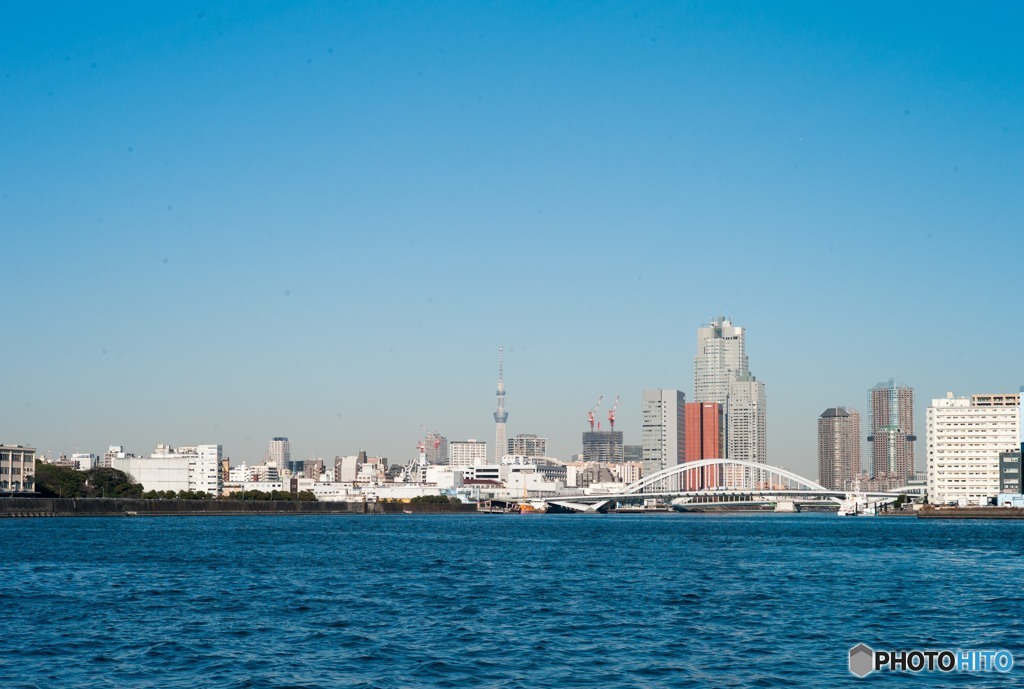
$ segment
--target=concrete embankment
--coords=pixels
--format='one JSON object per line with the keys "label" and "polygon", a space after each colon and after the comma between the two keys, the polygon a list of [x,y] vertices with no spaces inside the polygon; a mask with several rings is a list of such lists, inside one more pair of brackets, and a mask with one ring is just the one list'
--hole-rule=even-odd
{"label": "concrete embankment", "polygon": [[95,516],[144,516],[207,515],[211,516],[297,514],[387,514],[476,512],[475,504],[456,505],[421,503],[387,503],[367,504],[360,502],[243,501],[239,500],[155,500],[133,499],[8,497],[0,499],[0,517]]}
{"label": "concrete embankment", "polygon": [[973,508],[954,508],[922,509],[917,512],[918,518],[946,519],[1024,519],[1024,509],[1004,507],[975,507]]}

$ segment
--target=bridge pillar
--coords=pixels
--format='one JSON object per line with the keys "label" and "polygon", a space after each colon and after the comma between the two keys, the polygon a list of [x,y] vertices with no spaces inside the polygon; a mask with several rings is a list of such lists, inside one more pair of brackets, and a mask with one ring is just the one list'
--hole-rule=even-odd
{"label": "bridge pillar", "polygon": [[791,500],[780,500],[776,502],[774,512],[792,513],[799,512],[799,508],[796,502]]}

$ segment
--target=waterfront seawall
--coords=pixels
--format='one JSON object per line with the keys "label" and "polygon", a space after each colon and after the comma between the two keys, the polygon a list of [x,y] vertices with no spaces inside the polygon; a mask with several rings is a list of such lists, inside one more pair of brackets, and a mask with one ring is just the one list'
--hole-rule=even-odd
{"label": "waterfront seawall", "polygon": [[1024,519],[1024,509],[1005,507],[973,507],[961,508],[946,507],[931,509],[922,509],[917,512],[918,518],[935,519]]}
{"label": "waterfront seawall", "polygon": [[0,517],[113,516],[167,516],[208,515],[213,516],[295,514],[380,514],[476,512],[475,504],[385,503],[369,504],[358,502],[249,501],[233,500],[166,500],[82,498],[0,497]]}

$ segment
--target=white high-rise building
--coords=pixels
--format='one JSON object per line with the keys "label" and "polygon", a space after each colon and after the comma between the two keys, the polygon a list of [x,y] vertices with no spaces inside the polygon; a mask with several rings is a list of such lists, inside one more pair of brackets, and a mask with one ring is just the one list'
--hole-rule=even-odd
{"label": "white high-rise building", "polygon": [[766,397],[764,384],[748,373],[730,383],[728,399],[726,407],[727,421],[727,457],[763,464],[767,463],[766,450]]}
{"label": "white high-rise building", "polygon": [[276,464],[279,474],[289,467],[290,457],[290,444],[287,437],[274,437],[269,444],[266,452],[265,461],[269,463],[272,462]]}
{"label": "white high-rise building", "polygon": [[487,463],[487,455],[486,442],[473,439],[462,441],[450,441],[449,446],[450,454],[449,465],[454,466],[470,466],[483,465]]}
{"label": "white high-rise building", "polygon": [[698,328],[697,343],[697,352],[694,369],[694,402],[716,402],[726,406],[730,383],[749,371],[748,359],[745,348],[745,335],[743,327],[733,326],[730,320],[720,317],[708,325]]}
{"label": "white high-rise building", "polygon": [[[643,462],[643,475],[648,476],[656,472],[682,463],[685,459],[685,395],[682,391],[666,389],[643,390],[642,397],[642,429],[641,442]],[[667,487],[671,489],[678,488],[680,484],[678,478]]]}
{"label": "white high-rise building", "polygon": [[[767,463],[766,434],[766,399],[765,386],[750,373],[745,344],[745,332],[742,327],[734,326],[728,318],[720,317],[711,323],[698,329],[698,346],[694,372],[695,402],[718,402],[725,411],[725,454],[727,458],[749,461],[762,464]],[[751,472],[728,466],[722,475],[726,486],[739,487],[746,484]]]}
{"label": "white high-rise building", "polygon": [[[764,385],[747,372],[730,383],[726,411],[726,437],[728,458],[763,464],[767,464],[766,437],[766,397]],[[750,486],[746,479],[750,477],[750,470],[736,467],[726,467],[723,476],[726,487]]]}
{"label": "white high-rise building", "polygon": [[944,504],[965,500],[970,504],[978,504],[979,500],[995,497],[999,492],[999,452],[1020,451],[1021,436],[1020,397],[1018,393],[990,395],[974,395],[970,398],[955,397],[949,392],[946,398],[934,399],[926,412],[927,458],[927,496],[931,504]]}

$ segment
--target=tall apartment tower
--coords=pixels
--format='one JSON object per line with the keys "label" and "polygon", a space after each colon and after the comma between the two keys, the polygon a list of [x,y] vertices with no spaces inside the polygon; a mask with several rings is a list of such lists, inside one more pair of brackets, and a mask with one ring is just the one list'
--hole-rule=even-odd
{"label": "tall apartment tower", "polygon": [[767,463],[766,448],[766,398],[764,385],[748,372],[730,383],[726,409],[727,425],[727,454],[729,458],[744,460],[761,464]]}
{"label": "tall apartment tower", "polygon": [[685,395],[682,391],[665,389],[643,390],[642,397],[642,428],[641,441],[643,461],[643,472],[646,477],[658,471],[675,466],[683,462],[685,458],[686,437],[685,424]]}
{"label": "tall apartment tower", "polygon": [[890,379],[875,386],[869,392],[869,434],[867,439],[871,444],[871,468],[873,478],[913,479],[915,468],[915,437],[913,408],[914,404],[914,389]]}
{"label": "tall apartment tower", "polygon": [[495,454],[494,460],[495,464],[501,464],[502,454],[505,450],[507,445],[506,436],[506,423],[509,415],[505,409],[505,391],[503,381],[503,347],[499,347],[499,367],[498,386],[496,394],[497,398],[497,409],[493,414],[496,425],[495,448],[494,452]]}
{"label": "tall apartment tower", "polygon": [[539,437],[535,434],[519,434],[507,440],[507,454],[531,457],[547,457],[547,438]]}
{"label": "tall apartment tower", "polygon": [[854,409],[843,407],[836,407],[825,410],[818,419],[818,447],[819,483],[827,488],[840,490],[849,489],[849,483],[860,473],[861,455],[860,433],[861,429],[859,412]]}
{"label": "tall apartment tower", "polygon": [[[685,405],[686,450],[684,460],[690,462],[706,459],[717,459],[725,456],[725,439],[724,406],[716,402],[692,402]],[[721,471],[715,467],[706,467],[699,472],[687,473],[685,486],[686,490],[698,490],[711,489],[721,485]]]}
{"label": "tall apartment tower", "polygon": [[279,471],[281,471],[288,467],[290,461],[290,444],[287,437],[274,437],[268,445],[265,458],[266,462],[275,462]]}
{"label": "tall apartment tower", "polygon": [[462,441],[451,441],[449,444],[450,455],[448,463],[453,466],[480,466],[487,464],[487,456],[486,443],[482,441],[477,441],[473,439]]}

